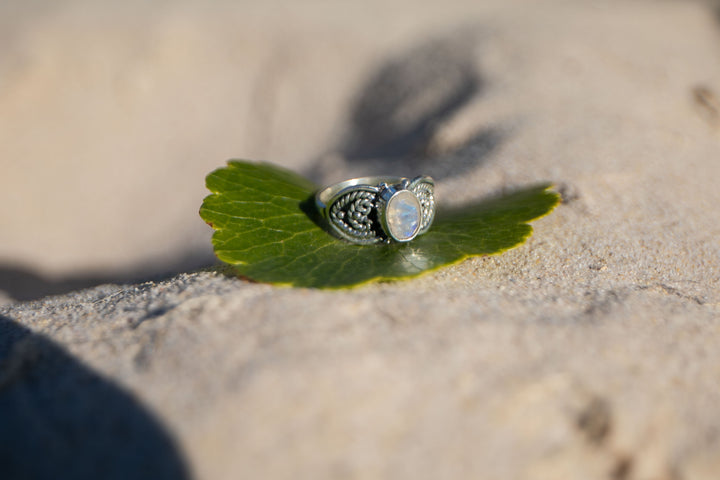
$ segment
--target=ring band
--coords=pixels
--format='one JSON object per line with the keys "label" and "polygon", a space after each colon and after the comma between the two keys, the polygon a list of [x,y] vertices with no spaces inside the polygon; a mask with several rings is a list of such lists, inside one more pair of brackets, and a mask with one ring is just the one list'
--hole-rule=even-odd
{"label": "ring band", "polygon": [[430,176],[419,176],[411,180],[404,177],[381,176],[350,179],[327,187],[317,192],[315,198],[316,204],[331,230],[341,238],[357,244],[365,244],[399,242],[407,242],[424,233],[430,228],[435,215],[434,182]]}

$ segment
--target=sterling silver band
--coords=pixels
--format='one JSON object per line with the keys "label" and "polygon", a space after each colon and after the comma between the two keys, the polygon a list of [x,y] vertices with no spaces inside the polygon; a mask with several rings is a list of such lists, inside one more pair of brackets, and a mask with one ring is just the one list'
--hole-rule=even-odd
{"label": "sterling silver band", "polygon": [[388,243],[392,241],[407,242],[424,233],[430,228],[435,215],[434,182],[430,176],[420,176],[410,180],[404,177],[382,176],[372,176],[352,179],[332,185],[318,191],[315,198],[316,204],[333,233],[346,240],[359,244]]}

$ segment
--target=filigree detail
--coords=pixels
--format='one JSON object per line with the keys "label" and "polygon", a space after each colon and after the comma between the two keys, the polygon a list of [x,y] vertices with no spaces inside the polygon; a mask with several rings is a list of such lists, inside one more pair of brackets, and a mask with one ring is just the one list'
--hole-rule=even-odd
{"label": "filigree detail", "polygon": [[376,220],[374,219],[376,206],[377,194],[367,191],[357,190],[342,196],[335,201],[331,207],[329,213],[329,217],[332,223],[343,233],[351,237],[356,241],[361,241],[364,243],[372,243],[382,239]]}
{"label": "filigree detail", "polygon": [[420,202],[422,209],[422,220],[420,232],[426,231],[430,226],[434,218],[435,210],[434,185],[427,182],[421,182],[412,187],[412,190],[415,194]]}

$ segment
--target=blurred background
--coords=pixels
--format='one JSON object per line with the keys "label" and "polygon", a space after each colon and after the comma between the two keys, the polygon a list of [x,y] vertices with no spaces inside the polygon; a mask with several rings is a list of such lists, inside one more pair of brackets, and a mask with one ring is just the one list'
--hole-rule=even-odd
{"label": "blurred background", "polygon": [[[713,9],[707,4],[690,7],[684,2],[623,2],[623,14],[616,13],[617,2],[545,2],[551,9],[529,2],[455,0],[447,2],[392,1],[346,2],[318,1],[129,1],[125,2],[12,0],[0,4],[0,301],[25,300],[104,282],[130,282],[213,264],[209,230],[196,214],[205,193],[204,176],[231,158],[266,160],[301,171],[321,183],[354,173],[352,165],[364,162],[360,172],[389,173],[396,160],[439,176],[449,171],[464,173],[495,153],[509,132],[525,121],[510,108],[509,97],[519,104],[547,103],[553,88],[564,89],[565,101],[588,94],[579,84],[597,78],[597,72],[622,76],[638,66],[623,64],[622,51],[630,38],[642,44],[648,30],[667,32],[646,58],[649,66],[666,57],[666,69],[638,71],[669,92],[675,87],[673,75],[685,68],[673,52],[683,35],[673,30],[696,31],[691,41],[710,40],[714,30]],[[633,96],[608,78],[595,85],[598,109],[610,95]],[[458,162],[438,168],[421,163],[429,158]],[[687,80],[678,79],[683,103],[689,98]],[[712,91],[700,99],[712,117]],[[653,101],[636,95],[637,107],[638,112]],[[482,108],[476,108],[490,84],[492,88]],[[543,121],[572,123],[557,116]]]}

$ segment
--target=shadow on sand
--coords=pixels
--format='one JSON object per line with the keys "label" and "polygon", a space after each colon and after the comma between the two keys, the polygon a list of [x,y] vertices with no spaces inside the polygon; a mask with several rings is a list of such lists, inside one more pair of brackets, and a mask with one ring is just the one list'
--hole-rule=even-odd
{"label": "shadow on sand", "polygon": [[82,364],[62,348],[42,335],[35,334],[5,316],[0,315],[0,478],[5,480],[22,479],[188,479],[190,474],[174,441],[152,414],[127,392]]}

